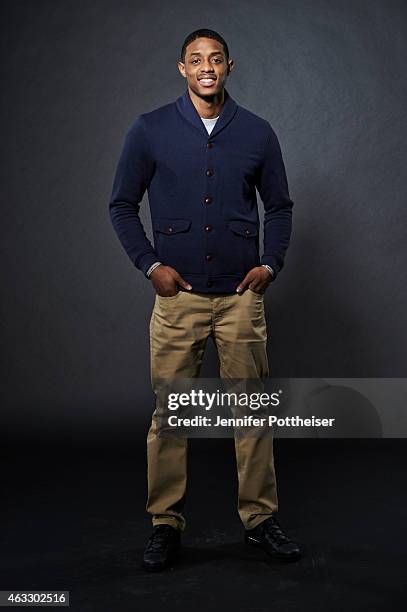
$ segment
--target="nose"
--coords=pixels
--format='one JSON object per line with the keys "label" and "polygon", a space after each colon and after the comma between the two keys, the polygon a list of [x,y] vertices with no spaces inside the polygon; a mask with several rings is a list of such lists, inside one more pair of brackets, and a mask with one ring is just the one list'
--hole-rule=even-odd
{"label": "nose", "polygon": [[206,60],[205,59],[203,64],[204,68],[204,72],[206,73],[215,71],[213,70],[213,66],[208,58]]}

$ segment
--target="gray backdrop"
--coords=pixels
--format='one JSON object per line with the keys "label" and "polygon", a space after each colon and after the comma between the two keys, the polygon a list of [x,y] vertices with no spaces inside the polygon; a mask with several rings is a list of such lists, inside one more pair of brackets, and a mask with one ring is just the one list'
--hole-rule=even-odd
{"label": "gray backdrop", "polygon": [[[284,271],[266,294],[270,362],[273,375],[300,377],[406,377],[407,312],[406,201],[406,3],[401,0],[344,2],[299,0],[189,3],[191,2],[71,1],[19,1],[5,5],[2,36],[3,201],[2,228],[2,429],[39,435],[66,432],[77,437],[81,432],[143,428],[151,413],[148,325],[154,298],[153,286],[131,265],[110,224],[108,205],[114,172],[125,134],[135,116],[176,99],[187,86],[176,66],[181,44],[188,33],[200,27],[214,28],[226,38],[236,66],[226,86],[237,102],[270,121],[280,140],[294,206],[293,233]],[[212,344],[208,344],[202,375],[217,376],[217,357]],[[142,203],[142,218],[151,237],[147,195]]]}

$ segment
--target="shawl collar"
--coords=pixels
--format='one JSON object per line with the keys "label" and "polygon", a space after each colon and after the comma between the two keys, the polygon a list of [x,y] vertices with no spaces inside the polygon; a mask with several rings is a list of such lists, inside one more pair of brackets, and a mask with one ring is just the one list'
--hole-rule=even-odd
{"label": "shawl collar", "polygon": [[237,110],[238,106],[236,102],[232,98],[225,87],[224,90],[224,102],[218,119],[210,135],[208,133],[204,124],[190,97],[188,87],[184,93],[176,101],[176,106],[181,115],[205,136],[206,139],[212,138],[225,127],[226,127],[233,118]]}

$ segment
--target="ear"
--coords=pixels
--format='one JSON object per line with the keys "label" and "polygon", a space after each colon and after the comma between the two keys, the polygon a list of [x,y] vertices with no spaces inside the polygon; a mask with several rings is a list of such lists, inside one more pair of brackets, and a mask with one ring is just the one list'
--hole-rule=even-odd
{"label": "ear", "polygon": [[183,77],[186,77],[185,68],[185,64],[179,61],[178,61],[178,67],[179,71]]}

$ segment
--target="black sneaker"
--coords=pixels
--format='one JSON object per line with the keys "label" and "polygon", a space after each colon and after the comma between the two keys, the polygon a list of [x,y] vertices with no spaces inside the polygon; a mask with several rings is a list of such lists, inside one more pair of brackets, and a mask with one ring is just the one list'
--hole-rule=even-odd
{"label": "black sneaker", "polygon": [[142,564],[144,568],[149,571],[158,571],[169,566],[171,562],[174,558],[181,545],[181,531],[168,524],[159,524],[154,527],[152,534],[149,539],[143,555],[143,560]]}
{"label": "black sneaker", "polygon": [[290,539],[284,532],[275,517],[271,516],[254,528],[245,531],[245,541],[246,543],[260,548],[270,555],[279,559],[289,561],[294,561],[300,559],[302,555],[301,549],[298,544]]}

